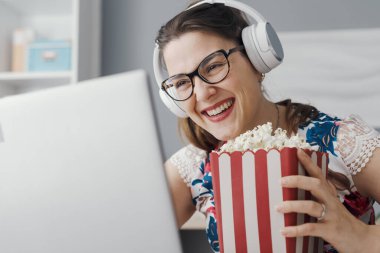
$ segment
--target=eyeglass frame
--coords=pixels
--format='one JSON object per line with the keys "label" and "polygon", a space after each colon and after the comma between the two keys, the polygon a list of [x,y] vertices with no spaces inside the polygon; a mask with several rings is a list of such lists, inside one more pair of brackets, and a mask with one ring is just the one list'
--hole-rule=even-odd
{"label": "eyeglass frame", "polygon": [[[194,91],[194,86],[193,78],[197,75],[200,79],[209,84],[216,84],[221,82],[228,76],[230,69],[230,63],[228,58],[232,53],[245,50],[245,49],[244,45],[239,45],[239,46],[232,48],[228,50],[221,49],[211,53],[202,60],[194,71],[188,74],[184,73],[177,74],[169,77],[163,81],[162,80],[161,86],[161,90],[162,90],[172,99],[176,101],[185,101],[187,100],[193,95]],[[199,73],[199,69],[203,62],[212,55],[217,53],[222,53],[225,57],[227,61],[228,69],[228,70],[225,76],[220,80],[216,82],[210,82]],[[172,97],[164,87],[166,81],[174,77],[175,77],[180,75],[184,75],[188,77],[191,82],[192,86],[192,90],[189,96],[185,99],[176,99]]]}

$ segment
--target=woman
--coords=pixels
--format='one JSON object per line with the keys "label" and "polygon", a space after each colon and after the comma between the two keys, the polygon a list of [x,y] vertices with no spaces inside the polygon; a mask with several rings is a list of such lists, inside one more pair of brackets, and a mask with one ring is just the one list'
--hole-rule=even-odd
{"label": "woman", "polygon": [[317,223],[309,223],[294,227],[282,227],[282,234],[287,237],[306,236],[319,236],[329,243],[325,245],[324,252],[380,252],[380,226],[374,225],[374,214],[372,203],[380,201],[380,188],[376,185],[380,178],[380,138],[378,133],[371,128],[356,115],[345,119],[329,116],[308,105],[294,103],[289,100],[273,103],[264,96],[262,84],[265,75],[255,63],[260,60],[247,55],[247,48],[242,40],[242,30],[249,25],[244,16],[239,10],[220,4],[211,4],[203,3],[180,13],[161,28],[157,37],[158,48],[161,59],[167,70],[169,78],[159,81],[165,95],[181,109],[187,117],[179,119],[180,130],[192,144],[175,153],[166,164],[170,186],[174,201],[178,225],[182,226],[193,213],[195,208],[206,215],[208,239],[213,250],[218,253],[219,248],[209,162],[207,154],[218,147],[223,142],[236,137],[242,133],[264,123],[271,122],[275,129],[279,127],[288,130],[289,134],[298,134],[305,137],[306,141],[320,150],[329,153],[330,159],[328,181],[323,178],[320,171],[302,151],[298,152],[299,159],[304,165],[311,177],[293,176],[283,178],[282,186],[308,190],[316,197],[317,201],[290,201],[277,204],[277,211],[284,213],[295,212],[308,214],[319,219]]}

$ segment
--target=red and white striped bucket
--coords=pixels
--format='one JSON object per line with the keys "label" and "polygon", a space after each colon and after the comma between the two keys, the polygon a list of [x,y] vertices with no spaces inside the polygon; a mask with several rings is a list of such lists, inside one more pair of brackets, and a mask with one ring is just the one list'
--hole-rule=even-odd
{"label": "red and white striped bucket", "polygon": [[[283,188],[280,183],[280,178],[289,175],[305,175],[305,170],[297,159],[297,148],[283,148],[282,150],[272,149],[268,151],[260,150],[254,153],[250,151],[243,152],[223,153],[212,152],[210,155],[216,211],[218,223],[218,232],[221,252],[230,253],[260,252],[271,253],[300,253],[316,253],[323,252],[323,243],[322,239],[311,237],[287,238],[281,235],[280,230],[285,226],[300,224],[307,222],[315,222],[316,219],[304,214],[289,213],[284,215],[275,210],[275,206],[285,200],[307,200],[312,198],[309,192],[297,189]],[[312,151],[306,151],[311,157],[314,163],[319,165],[326,177],[328,166],[328,154]]]}

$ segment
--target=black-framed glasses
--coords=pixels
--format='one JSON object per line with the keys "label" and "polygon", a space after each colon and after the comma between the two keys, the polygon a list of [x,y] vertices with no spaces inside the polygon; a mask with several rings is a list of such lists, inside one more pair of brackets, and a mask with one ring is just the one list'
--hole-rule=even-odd
{"label": "black-framed glasses", "polygon": [[202,60],[196,69],[196,70],[191,73],[187,74],[178,74],[170,77],[162,82],[161,89],[167,93],[173,100],[178,101],[183,101],[188,99],[193,95],[194,87],[193,79],[196,75],[205,82],[209,84],[215,84],[220,82],[225,79],[229,72],[230,66],[228,58],[232,53],[244,50],[244,46],[241,45],[234,48],[227,50],[222,49],[212,53]]}

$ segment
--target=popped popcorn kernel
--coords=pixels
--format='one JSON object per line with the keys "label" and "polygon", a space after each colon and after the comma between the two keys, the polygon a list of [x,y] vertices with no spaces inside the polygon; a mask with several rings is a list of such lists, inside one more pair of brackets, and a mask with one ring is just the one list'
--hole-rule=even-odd
{"label": "popped popcorn kernel", "polygon": [[258,126],[253,129],[246,132],[231,140],[229,140],[220,148],[219,152],[224,152],[245,151],[250,150],[254,152],[260,149],[263,149],[267,151],[272,148],[281,149],[285,147],[293,147],[307,149],[312,149],[311,145],[306,142],[302,137],[297,134],[290,137],[287,136],[287,131],[280,128],[278,128],[274,131],[272,131],[272,123],[268,121],[268,123]]}

